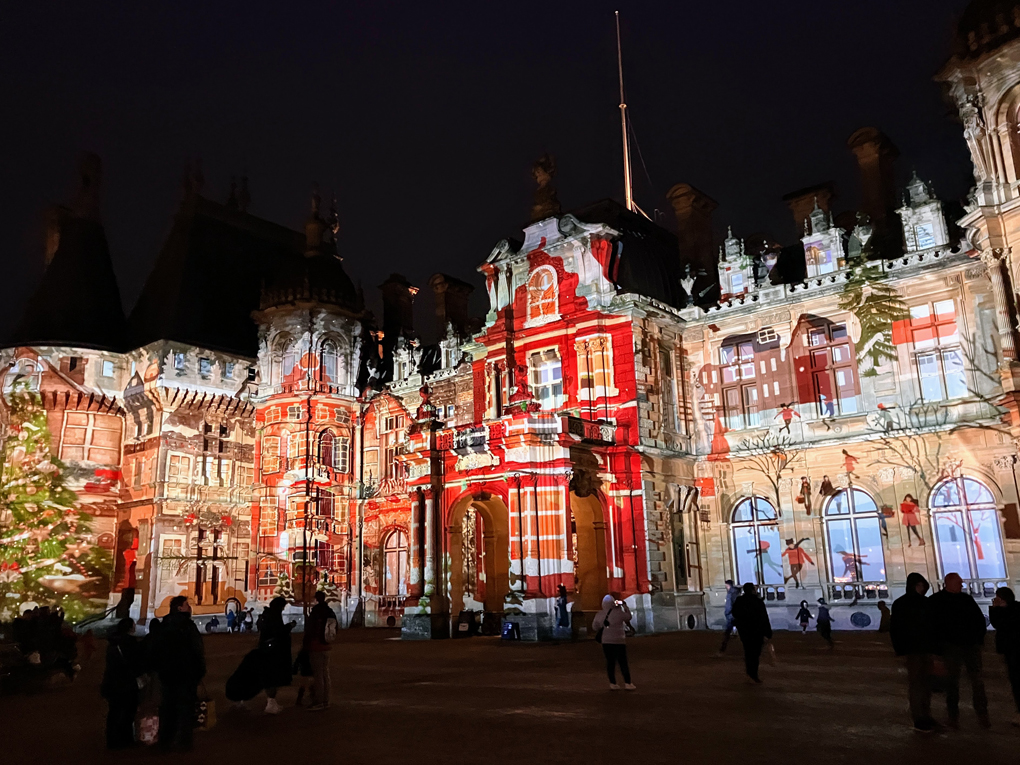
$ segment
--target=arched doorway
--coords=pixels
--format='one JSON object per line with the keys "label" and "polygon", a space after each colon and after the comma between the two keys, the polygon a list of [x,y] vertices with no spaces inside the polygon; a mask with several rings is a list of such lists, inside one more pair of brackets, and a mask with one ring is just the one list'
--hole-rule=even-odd
{"label": "arched doorway", "polygon": [[571,545],[574,568],[576,599],[574,608],[586,612],[597,612],[601,607],[602,598],[608,593],[608,586],[605,521],[600,499],[595,493],[582,497],[572,490],[570,494]]}
{"label": "arched doorway", "polygon": [[468,494],[452,507],[448,529],[449,571],[449,595],[451,614],[455,620],[462,611],[503,613],[506,596],[510,589],[510,562],[509,513],[503,500],[492,495],[487,499],[475,499]]}

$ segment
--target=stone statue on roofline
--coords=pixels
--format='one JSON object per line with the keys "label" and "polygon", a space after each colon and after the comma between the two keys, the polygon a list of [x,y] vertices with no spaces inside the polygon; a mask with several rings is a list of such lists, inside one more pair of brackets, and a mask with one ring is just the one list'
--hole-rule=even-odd
{"label": "stone statue on roofline", "polygon": [[556,170],[554,157],[547,153],[536,161],[532,168],[532,175],[537,185],[531,210],[531,222],[535,222],[560,215],[561,208],[553,182]]}

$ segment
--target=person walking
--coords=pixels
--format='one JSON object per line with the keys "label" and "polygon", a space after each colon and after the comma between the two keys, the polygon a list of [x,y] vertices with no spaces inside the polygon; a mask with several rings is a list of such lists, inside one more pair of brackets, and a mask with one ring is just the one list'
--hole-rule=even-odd
{"label": "person walking", "polygon": [[276,699],[278,688],[290,685],[292,681],[291,633],[296,624],[295,620],[284,625],[282,615],[287,602],[283,597],[276,597],[269,604],[260,616],[261,624],[259,639],[259,647],[261,655],[263,678],[263,686],[267,697],[266,714],[277,714],[282,710]]}
{"label": "person walking", "polygon": [[963,591],[963,581],[958,573],[950,573],[945,577],[943,589],[930,598],[930,614],[935,652],[943,658],[947,673],[946,701],[950,727],[957,728],[959,723],[960,672],[965,669],[971,686],[973,706],[982,727],[989,727],[988,706],[982,671],[982,648],[986,631],[986,624],[984,614],[971,595]]}
{"label": "person walking", "polygon": [[920,573],[912,572],[907,577],[904,595],[896,599],[892,605],[889,629],[892,645],[896,656],[904,658],[908,677],[908,699],[914,730],[921,732],[931,732],[940,728],[931,715],[930,653],[931,649],[930,601],[925,596],[929,589],[929,583]]}
{"label": "person walking", "polygon": [[139,646],[134,636],[134,622],[128,617],[118,622],[109,638],[106,653],[106,664],[99,691],[108,704],[106,728],[106,743],[108,750],[127,748],[134,745],[134,721],[138,706],[139,693],[138,680],[142,670]]}
{"label": "person walking", "polygon": [[996,631],[995,638],[996,651],[1003,656],[1007,669],[1008,677],[1017,711],[1012,724],[1020,727],[1020,603],[1017,603],[1014,592],[1009,587],[1001,587],[996,590],[996,595],[989,610],[989,617],[992,625]]}
{"label": "person walking", "polygon": [[169,613],[162,621],[156,637],[154,657],[161,688],[161,701],[159,711],[159,741],[161,748],[168,750],[175,747],[188,751],[192,745],[196,706],[198,698],[198,686],[206,672],[206,668],[202,636],[192,618],[191,608],[186,596],[177,596],[171,599]]}
{"label": "person walking", "polygon": [[616,683],[615,667],[618,663],[624,682],[624,689],[629,690],[636,690],[636,686],[632,684],[626,649],[626,628],[632,616],[628,605],[613,594],[608,594],[603,598],[601,611],[594,617],[593,628],[596,633],[596,639],[601,641],[606,662],[606,668],[611,690],[619,690],[620,686]]}
{"label": "person walking", "polygon": [[808,608],[808,602],[805,600],[801,600],[800,607],[796,617],[802,628],[802,634],[805,634],[810,621],[813,617]]}
{"label": "person walking", "polygon": [[329,664],[331,645],[337,635],[338,623],[335,612],[327,605],[325,592],[319,591],[315,593],[315,605],[309,614],[303,638],[303,650],[307,652],[313,678],[311,710],[322,710],[329,706],[331,683]]}
{"label": "person walking", "polygon": [[832,620],[830,612],[826,602],[823,598],[819,598],[817,602],[818,606],[818,614],[816,622],[816,629],[821,637],[825,640],[831,650],[835,647],[831,636],[832,626]]}
{"label": "person walking", "polygon": [[765,639],[772,639],[772,630],[765,604],[758,595],[755,585],[751,583],[744,583],[743,592],[734,603],[732,612],[734,622],[744,648],[745,668],[748,677],[754,682],[760,684],[759,671],[760,658]]}
{"label": "person walking", "polygon": [[722,656],[725,652],[732,633],[734,628],[733,611],[732,613],[733,606],[740,593],[740,589],[734,584],[733,580],[726,580],[725,582],[727,589],[724,611],[726,622],[723,639],[717,655]]}

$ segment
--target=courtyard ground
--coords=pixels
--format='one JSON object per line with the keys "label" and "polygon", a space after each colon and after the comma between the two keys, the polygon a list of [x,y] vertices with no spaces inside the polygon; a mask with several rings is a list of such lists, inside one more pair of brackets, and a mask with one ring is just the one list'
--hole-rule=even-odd
{"label": "courtyard ground", "polygon": [[[343,631],[332,653],[333,706],[322,713],[293,708],[295,688],[279,692],[285,711],[276,717],[262,716],[263,696],[248,703],[249,710],[231,709],[222,692],[226,679],[256,640],[255,636],[207,635],[208,686],[217,702],[219,722],[211,732],[197,731],[193,753],[164,755],[151,748],[110,754],[103,749],[104,704],[97,693],[103,662],[101,651],[74,684],[25,695],[0,697],[0,735],[5,763],[183,762],[264,765],[286,763],[611,763],[854,763],[867,765],[1020,763],[1020,731],[1009,724],[1013,710],[1000,659],[988,650],[985,656],[993,729],[981,731],[969,706],[969,688],[965,686],[961,731],[937,736],[915,734],[908,724],[904,678],[884,636],[873,633],[837,634],[837,649],[829,653],[816,634],[776,633],[777,665],[763,666],[761,687],[749,684],[743,674],[740,642],[734,638],[724,659],[714,657],[720,633],[691,632],[635,638],[628,645],[637,692],[610,692],[604,677],[600,646],[592,641],[558,644],[508,644],[492,638],[423,642],[400,642],[395,631]],[[935,696],[934,710],[944,720],[944,697]]]}

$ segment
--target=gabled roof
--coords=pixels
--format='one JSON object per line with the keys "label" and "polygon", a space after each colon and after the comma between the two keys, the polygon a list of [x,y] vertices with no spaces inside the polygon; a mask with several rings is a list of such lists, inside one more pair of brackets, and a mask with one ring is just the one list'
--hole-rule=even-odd
{"label": "gabled roof", "polygon": [[157,261],[129,318],[131,343],[135,348],[157,340],[169,340],[254,358],[258,350],[257,327],[250,314],[258,309],[262,280],[278,270],[285,261],[302,255],[305,243],[304,234],[190,193],[183,202]]}
{"label": "gabled roof", "polygon": [[98,219],[68,216],[61,225],[59,245],[24,313],[20,323],[6,342],[6,346],[44,345],[67,346],[105,350],[124,350],[127,342],[127,329],[119,291],[103,226]]}
{"label": "gabled roof", "polygon": [[686,275],[679,251],[677,236],[641,215],[630,211],[612,199],[604,199],[570,213],[584,223],[602,223],[620,232],[622,248],[616,282],[622,291],[642,295],[677,308],[686,306],[687,297],[679,281]]}

